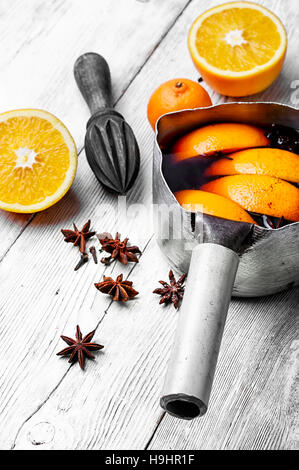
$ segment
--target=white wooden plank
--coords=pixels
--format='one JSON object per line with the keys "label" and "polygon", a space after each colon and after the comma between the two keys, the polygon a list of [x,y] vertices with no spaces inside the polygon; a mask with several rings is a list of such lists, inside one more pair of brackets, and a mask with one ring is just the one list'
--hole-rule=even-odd
{"label": "white wooden plank", "polygon": [[[68,224],[75,215],[82,222],[90,215],[95,225],[110,230],[116,228],[115,218],[111,211],[113,198],[106,196],[93,185],[93,180],[85,161],[81,158],[79,173],[73,192],[58,207],[58,212],[53,208],[38,216],[15,244],[2,262],[0,283],[7,293],[1,304],[4,313],[2,322],[4,337],[2,359],[6,358],[5,351],[9,344],[9,368],[7,358],[3,366],[5,371],[1,390],[4,395],[2,417],[4,436],[4,447],[33,448],[40,442],[39,448],[141,448],[146,445],[161,415],[158,400],[177,314],[171,309],[161,309],[151,291],[156,286],[154,280],[165,276],[168,269],[153,241],[148,247],[139,265],[134,268],[132,278],[141,292],[140,297],[123,308],[113,304],[102,321],[107,305],[107,299],[93,290],[92,283],[101,271],[89,264],[76,274],[70,270],[76,259],[64,258],[66,246],[60,241],[59,226]],[[268,356],[265,360],[264,341],[273,355],[273,365],[279,365],[281,350],[291,365],[290,347],[295,349],[293,315],[298,301],[297,292],[293,291],[268,299],[242,300],[233,302],[227,327],[229,336],[227,350],[223,348],[224,357],[219,368],[222,397],[230,396],[226,405],[235,404],[237,419],[235,423],[236,434],[246,420],[245,406],[237,408],[243,394],[234,402],[230,392],[231,383],[236,379],[235,357],[239,355],[241,346],[248,338],[248,345],[243,354],[244,359],[251,358],[251,348],[255,352],[253,368],[245,363],[238,381],[244,380],[249,368],[256,381],[252,400],[257,399],[264,384],[275,380],[265,372]],[[145,119],[146,102],[156,83],[183,73],[191,78],[197,76],[187,54],[185,42],[186,29],[199,10],[198,3],[192,2],[119,103],[119,110],[125,111],[137,134],[142,152],[142,171],[138,182],[130,196],[130,202],[150,202],[152,133]],[[106,345],[105,353],[98,353],[96,364],[89,363],[85,374],[74,367],[65,375],[65,361],[55,357],[53,353],[63,347],[57,338],[61,332],[71,335],[78,319],[84,332],[102,320],[95,338]],[[217,403],[213,415],[200,435],[190,426],[196,426],[199,421],[189,424],[191,430],[186,433],[186,425],[171,418],[163,421],[151,446],[169,448],[181,445],[185,448],[197,448],[211,442],[205,436],[214,425],[225,446],[235,446],[237,436],[232,434],[230,443],[224,443],[224,437],[227,433],[217,426],[218,415],[224,416],[226,410]],[[270,447],[276,442],[286,447],[295,440],[294,426],[295,412],[290,408],[286,414],[282,399],[277,393],[283,424],[272,430],[267,442],[260,433],[254,446]],[[145,245],[151,232],[142,230],[145,217],[129,220],[123,219],[119,223],[122,228],[127,224],[127,231],[132,240]],[[278,388],[286,376],[292,388],[294,373],[287,368],[279,369]],[[276,351],[270,335],[279,335],[281,347]],[[260,360],[264,366],[261,374],[254,374],[254,365]],[[111,203],[111,208],[104,212],[99,206],[100,202]],[[249,446],[253,441],[244,437],[243,442]],[[256,431],[261,424],[258,420],[252,428]],[[226,358],[232,366],[227,373]],[[34,253],[34,267],[29,266]],[[45,230],[37,232],[39,226],[45,226]],[[16,331],[18,336],[13,344],[13,335]],[[176,431],[170,435],[170,426]],[[20,354],[20,344],[25,346]],[[18,267],[11,272],[13,264]]]}
{"label": "white wooden plank", "polygon": [[[71,449],[111,449],[142,448],[151,434],[160,414],[157,392],[161,385],[161,361],[163,367],[176,317],[175,309],[165,309],[157,307],[159,298],[150,293],[156,285],[155,278],[167,273],[167,267],[161,263],[152,267],[152,257],[157,260],[160,255],[153,240],[130,277],[141,294],[128,304],[120,306],[113,304],[98,329],[96,337],[107,346],[103,353],[97,355],[96,362],[87,364],[87,370],[83,375],[78,368],[73,367],[41,409],[22,427],[15,443],[15,448],[33,448],[32,439],[27,440],[29,435],[34,435],[41,424],[47,422],[56,429],[51,442],[46,442],[39,448],[46,449],[66,448]],[[49,358],[49,372],[57,368],[57,359],[52,354]],[[73,332],[69,322],[66,334]],[[55,344],[56,349],[61,346],[56,337]],[[60,359],[63,368],[67,367],[65,361]],[[107,305],[109,300],[104,298]]]}
{"label": "white wooden plank", "polygon": [[[118,99],[185,5],[188,0],[172,0],[166,3],[156,0],[143,4],[135,0],[66,0],[52,0],[45,2],[41,0],[33,0],[26,4],[26,8],[21,0],[2,0],[0,7],[0,34],[1,42],[0,73],[0,92],[1,112],[11,109],[22,108],[44,108],[58,116],[68,127],[75,139],[78,148],[82,149],[86,122],[89,116],[89,112],[76,86],[73,76],[73,63],[82,52],[93,51],[103,54],[107,59],[111,68],[113,83],[114,100]],[[8,234],[2,241],[0,249],[0,260],[30,220],[30,215],[10,215],[0,210],[0,232]]]}
{"label": "white wooden plank", "polygon": [[[100,189],[83,156],[79,163],[78,175],[71,191],[64,200],[54,207],[37,215],[23,235],[22,241],[16,242],[12,249],[4,259],[0,271],[2,296],[1,301],[1,323],[3,339],[2,347],[7,348],[8,357],[5,353],[1,359],[1,368],[4,372],[1,378],[1,390],[2,394],[1,413],[7,425],[5,433],[1,438],[3,447],[10,446],[19,427],[40,405],[57,385],[65,374],[66,368],[64,361],[58,361],[54,354],[58,347],[59,335],[65,330],[68,317],[72,329],[79,319],[82,325],[82,319],[88,318],[88,323],[92,329],[104,313],[107,300],[98,294],[92,284],[100,279],[102,269],[89,264],[76,274],[72,269],[77,260],[77,254],[75,250],[69,254],[69,248],[62,241],[62,236],[59,232],[63,226],[67,227],[74,218],[80,225],[90,216],[99,230],[115,230],[115,221],[109,206],[105,214],[103,206],[98,209],[100,203],[112,204],[113,196],[108,196]],[[158,8],[159,14],[151,10],[152,16],[148,18],[152,38],[148,46],[153,45],[152,37],[160,37],[162,31],[161,20],[166,26],[182,6],[183,2],[173,2],[173,9],[166,19],[158,3],[154,1],[150,9]],[[130,76],[126,68],[122,77],[122,86],[129,83]],[[140,67],[134,56],[134,60],[127,58],[127,65],[131,64],[132,68]],[[53,361],[54,370],[50,371],[47,361],[50,357]],[[146,39],[145,26],[139,32]],[[142,239],[135,238],[135,242],[142,245]],[[132,37],[129,37],[130,48],[133,49]],[[132,221],[130,230],[125,231],[125,235],[129,235],[133,225]],[[133,29],[136,20],[127,26]],[[82,51],[75,50],[74,57]],[[65,90],[61,90],[62,96],[66,96]],[[20,353],[20,343],[23,349]]]}
{"label": "white wooden plank", "polygon": [[[205,417],[191,423],[181,422],[166,415],[148,449],[299,449],[298,430],[298,369],[296,363],[298,363],[298,321],[295,316],[299,305],[298,290],[266,299],[232,301],[228,324],[227,324],[209,411]],[[268,90],[253,97],[244,98],[243,101],[275,101],[295,105],[292,101],[292,93],[291,82],[296,79],[296,66],[299,58],[298,47],[298,31],[296,27],[299,18],[296,1],[284,2],[278,0],[258,2],[271,9],[281,18],[287,29],[289,43],[287,57],[282,74]]]}
{"label": "white wooden plank", "polygon": [[73,77],[73,65],[77,57],[84,52],[92,51],[100,53],[106,58],[111,69],[115,99],[126,89],[131,80],[185,5],[188,0],[172,0],[168,3],[152,0],[146,4],[133,0],[87,0],[83,2],[79,0],[52,0],[48,2],[34,0],[24,9],[20,0],[9,1],[5,0],[2,4],[2,14],[0,18],[0,29],[5,52],[2,56],[0,79],[2,86],[0,92],[1,106],[2,110],[26,107],[44,107],[61,118],[74,136],[78,145],[82,145],[89,112],[79,93]]}
{"label": "white wooden plank", "polygon": [[299,289],[267,298],[238,301],[232,300],[224,335],[208,413],[204,417],[190,422],[180,421],[166,414],[148,449],[233,449],[251,450],[256,449],[298,449],[298,405],[299,401],[298,384],[298,357],[299,352],[298,331],[299,323],[298,319]]}

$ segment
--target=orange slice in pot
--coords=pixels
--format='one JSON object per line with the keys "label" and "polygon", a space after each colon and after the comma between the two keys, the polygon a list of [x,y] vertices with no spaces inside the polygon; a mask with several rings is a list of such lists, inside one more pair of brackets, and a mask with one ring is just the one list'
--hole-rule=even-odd
{"label": "orange slice in pot", "polygon": [[236,175],[222,177],[205,184],[200,188],[204,191],[215,193],[231,200],[240,205],[244,209],[249,211],[276,217],[283,217],[288,220],[293,221],[299,221],[299,189],[293,185],[280,179],[264,175]]}
{"label": "orange slice in pot", "polygon": [[293,153],[285,150],[270,148],[256,148],[240,151],[227,156],[231,159],[226,158],[220,159],[212,163],[205,172],[205,176],[219,176],[241,174],[252,174],[267,175],[283,179],[292,182],[299,183],[299,155]]}
{"label": "orange slice in pot", "polygon": [[237,221],[241,221],[256,224],[256,223],[249,214],[236,203],[222,196],[199,190],[183,190],[175,193],[175,196],[181,206],[187,210],[198,212],[196,211],[226,219]]}
{"label": "orange slice in pot", "polygon": [[8,211],[30,213],[43,210],[60,200],[69,189],[74,179],[77,166],[77,152],[75,144],[68,130],[60,120],[46,111],[34,109],[21,109],[0,114],[0,208]]}
{"label": "orange slice in pot", "polygon": [[268,146],[270,142],[264,134],[264,130],[260,128],[251,125],[234,123],[218,123],[205,126],[190,132],[177,140],[173,146],[172,152],[174,153],[176,162],[202,155],[211,155],[219,153],[217,152],[228,153],[243,149]]}

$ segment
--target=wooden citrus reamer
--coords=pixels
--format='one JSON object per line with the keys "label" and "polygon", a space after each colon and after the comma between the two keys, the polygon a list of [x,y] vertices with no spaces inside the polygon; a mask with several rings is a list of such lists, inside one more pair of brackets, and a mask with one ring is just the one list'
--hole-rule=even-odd
{"label": "wooden citrus reamer", "polygon": [[92,117],[88,120],[85,141],[85,151],[88,162],[97,179],[108,191],[119,194],[125,194],[133,185],[138,175],[140,163],[140,154],[138,144],[131,128],[122,115],[113,109],[111,80],[110,69],[105,59],[99,54],[90,52],[82,55],[76,60],[74,67],[74,75],[78,86],[91,112]]}

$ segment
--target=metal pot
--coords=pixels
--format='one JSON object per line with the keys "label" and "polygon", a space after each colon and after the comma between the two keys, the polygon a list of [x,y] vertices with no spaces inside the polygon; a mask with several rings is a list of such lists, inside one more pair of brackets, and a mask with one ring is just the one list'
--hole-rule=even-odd
{"label": "metal pot", "polygon": [[161,117],[157,124],[154,154],[153,181],[153,195],[156,212],[155,221],[158,244],[172,267],[182,272],[189,271],[186,290],[180,313],[179,323],[161,400],[161,406],[176,417],[191,419],[206,412],[228,307],[231,295],[248,297],[273,294],[289,287],[299,284],[299,222],[274,230],[246,223],[230,221],[198,212],[192,213],[183,209],[178,203],[166,182],[162,169],[163,158],[162,151],[174,139],[196,128],[209,123],[224,122],[234,122],[252,124],[265,127],[274,123],[298,129],[299,117],[299,110],[285,105],[273,103],[227,103],[199,109],[182,111],[168,114]]}

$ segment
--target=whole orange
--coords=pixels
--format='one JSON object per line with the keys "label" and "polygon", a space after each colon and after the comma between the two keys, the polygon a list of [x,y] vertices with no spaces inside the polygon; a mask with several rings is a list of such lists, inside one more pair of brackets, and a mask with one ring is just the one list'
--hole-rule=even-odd
{"label": "whole orange", "polygon": [[211,106],[212,102],[206,90],[197,82],[183,78],[176,78],[162,83],[153,93],[148,103],[147,114],[149,121],[154,130],[156,122],[160,116],[166,113],[180,110]]}

